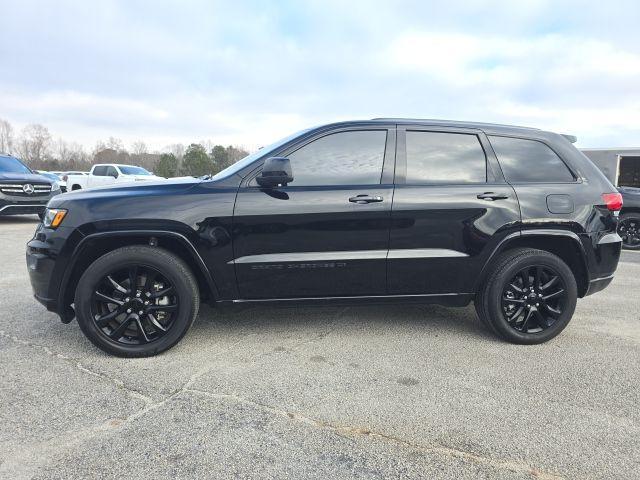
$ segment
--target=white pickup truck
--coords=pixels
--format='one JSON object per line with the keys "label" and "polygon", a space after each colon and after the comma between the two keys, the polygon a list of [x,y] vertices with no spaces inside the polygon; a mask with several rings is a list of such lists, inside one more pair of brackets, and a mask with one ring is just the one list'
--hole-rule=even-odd
{"label": "white pickup truck", "polygon": [[141,167],[128,165],[116,164],[95,164],[88,175],[68,175],[66,182],[68,191],[83,189],[116,183],[127,182],[157,180],[163,180],[163,177],[159,177]]}

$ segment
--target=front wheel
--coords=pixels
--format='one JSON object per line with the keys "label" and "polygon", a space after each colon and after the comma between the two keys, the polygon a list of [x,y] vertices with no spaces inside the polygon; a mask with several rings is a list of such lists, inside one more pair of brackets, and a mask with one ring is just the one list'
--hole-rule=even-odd
{"label": "front wheel", "polygon": [[476,309],[481,319],[487,324],[500,336],[509,342],[521,344],[538,344],[548,341],[560,333],[567,325],[572,317],[577,302],[577,286],[572,270],[558,257],[548,252],[534,249],[518,249],[506,252],[499,257],[492,272],[476,297]]}
{"label": "front wheel", "polygon": [[143,246],[130,246],[115,250],[104,255],[91,264],[80,278],[75,296],[75,309],[80,328],[90,341],[105,352],[122,357],[145,357],[155,355],[172,347],[184,336],[196,317],[199,306],[199,294],[197,282],[188,266],[178,257],[162,249]]}

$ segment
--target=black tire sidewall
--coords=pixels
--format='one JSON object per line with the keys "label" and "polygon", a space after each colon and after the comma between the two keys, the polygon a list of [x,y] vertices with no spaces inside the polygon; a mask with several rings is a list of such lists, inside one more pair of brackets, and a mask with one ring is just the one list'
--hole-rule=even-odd
{"label": "black tire sidewall", "polygon": [[[556,256],[549,254],[532,253],[528,255],[524,255],[507,264],[503,269],[495,274],[488,292],[487,306],[490,320],[495,330],[506,339],[512,342],[522,344],[536,344],[543,343],[553,338],[563,331],[573,316],[577,301],[577,287],[573,273],[569,267]],[[551,268],[560,275],[567,291],[567,302],[564,310],[558,319],[549,328],[536,333],[523,333],[516,330],[509,325],[502,310],[502,294],[505,284],[513,278],[516,273],[529,265],[539,265]]]}
{"label": "black tire sidewall", "polygon": [[[140,357],[154,355],[170,348],[174,345],[183,337],[193,321],[198,307],[192,300],[194,294],[192,278],[185,278],[185,272],[176,265],[176,257],[159,249],[153,249],[146,247],[142,247],[135,249],[122,249],[111,252],[97,259],[83,274],[76,289],[75,306],[77,321],[84,334],[97,346],[107,352],[118,356],[131,357]],[[179,304],[178,312],[169,331],[156,341],[141,345],[125,345],[109,339],[96,325],[91,314],[91,301],[97,282],[109,273],[120,268],[124,268],[133,264],[151,267],[161,272],[175,288]],[[167,261],[168,255],[172,261]]]}

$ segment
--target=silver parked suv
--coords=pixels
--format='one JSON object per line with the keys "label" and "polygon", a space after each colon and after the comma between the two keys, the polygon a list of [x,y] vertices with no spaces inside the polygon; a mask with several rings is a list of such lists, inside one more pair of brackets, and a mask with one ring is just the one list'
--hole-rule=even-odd
{"label": "silver parked suv", "polygon": [[31,214],[37,214],[42,218],[46,205],[51,198],[61,192],[58,183],[42,175],[36,174],[15,157],[0,154],[0,215]]}

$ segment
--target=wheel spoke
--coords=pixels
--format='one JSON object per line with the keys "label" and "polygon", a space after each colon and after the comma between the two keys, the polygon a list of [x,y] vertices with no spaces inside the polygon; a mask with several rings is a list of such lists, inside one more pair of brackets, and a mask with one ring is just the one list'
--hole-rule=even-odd
{"label": "wheel spoke", "polygon": [[521,273],[521,276],[523,280],[523,286],[526,288],[530,287],[529,268],[526,268],[528,269],[524,269]]}
{"label": "wheel spoke", "polygon": [[157,292],[152,293],[150,297],[154,299],[157,298],[163,297],[173,293],[175,289],[171,286],[169,287],[164,289]]}
{"label": "wheel spoke", "polygon": [[127,316],[129,317],[125,318],[121,324],[108,335],[112,338],[112,339],[117,340],[122,337],[122,336],[126,330],[129,323],[135,318],[132,316]]}
{"label": "wheel spoke", "polygon": [[510,316],[508,318],[508,322],[511,323],[515,320],[521,315],[524,310],[524,305],[522,305]]}
{"label": "wheel spoke", "polygon": [[148,316],[149,319],[154,326],[160,330],[164,332],[166,331],[166,328],[160,324],[154,316],[154,315],[149,313]]}
{"label": "wheel spoke", "polygon": [[106,277],[113,287],[117,290],[123,293],[127,293],[127,290],[114,280],[111,276],[108,276]]}
{"label": "wheel spoke", "polygon": [[523,289],[517,286],[513,283],[510,283],[509,286],[510,287],[514,290],[519,293],[522,293],[523,291]]}
{"label": "wheel spoke", "polygon": [[135,292],[137,288],[138,269],[135,265],[130,267],[128,271],[129,281],[129,290],[132,295],[136,293]]}
{"label": "wheel spoke", "polygon": [[144,329],[141,321],[139,317],[135,319],[138,329],[138,337],[143,343],[147,343],[150,341]]}
{"label": "wheel spoke", "polygon": [[520,330],[525,332],[526,334],[526,328],[529,321],[533,315],[534,310],[529,310],[525,316],[524,320],[520,327]]}
{"label": "wheel spoke", "polygon": [[523,299],[509,298],[503,297],[503,301],[510,303],[522,304],[526,301]]}
{"label": "wheel spoke", "polygon": [[178,306],[174,304],[172,305],[152,305],[148,307],[147,306],[147,311],[150,312],[162,311],[169,312],[173,312],[177,310]]}
{"label": "wheel spoke", "polygon": [[158,274],[154,271],[150,271],[146,273],[145,277],[145,281],[143,286],[148,290],[149,290],[153,287],[153,283]]}
{"label": "wheel spoke", "polygon": [[535,277],[534,286],[536,289],[540,287],[541,286],[542,268],[543,267],[537,266],[535,269]]}
{"label": "wheel spoke", "polygon": [[559,276],[557,275],[555,275],[546,283],[539,288],[543,291],[549,288],[559,281]]}
{"label": "wheel spoke", "polygon": [[94,291],[94,296],[103,301],[120,306],[121,306],[125,303],[124,302],[108,296],[98,291]]}
{"label": "wheel spoke", "polygon": [[565,291],[564,289],[561,289],[556,292],[546,296],[544,296],[541,298],[545,301],[547,301],[556,298],[563,295]]}
{"label": "wheel spoke", "polygon": [[552,316],[556,317],[556,318],[561,315],[562,312],[560,310],[550,306],[551,305],[545,304],[545,308],[552,314]]}
{"label": "wheel spoke", "polygon": [[106,327],[110,320],[111,320],[115,318],[119,315],[123,313],[122,312],[119,308],[116,308],[116,309],[101,316],[95,320],[96,324],[101,328]]}

